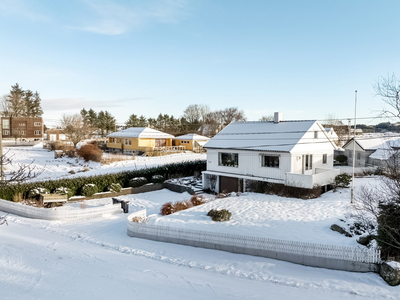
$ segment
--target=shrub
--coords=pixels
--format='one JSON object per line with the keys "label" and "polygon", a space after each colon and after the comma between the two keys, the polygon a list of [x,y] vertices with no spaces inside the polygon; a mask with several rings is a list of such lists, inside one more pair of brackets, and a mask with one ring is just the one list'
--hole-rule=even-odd
{"label": "shrub", "polygon": [[174,206],[174,213],[180,211],[187,209],[191,207],[193,207],[193,205],[191,201],[180,201],[176,202],[173,206]]}
{"label": "shrub", "polygon": [[337,155],[335,158],[335,160],[339,162],[339,163],[343,165],[347,165],[347,156],[343,155]]}
{"label": "shrub", "polygon": [[87,145],[83,145],[80,149],[77,150],[77,154],[81,157],[86,161],[91,161],[100,162],[102,157],[102,152],[98,147],[97,145],[91,144],[85,144]]}
{"label": "shrub", "polygon": [[120,192],[122,188],[122,186],[118,183],[113,183],[111,184],[107,187],[107,189],[108,191],[113,192]]}
{"label": "shrub", "polygon": [[164,181],[164,176],[162,175],[153,175],[151,179],[151,182],[154,183],[163,183]]}
{"label": "shrub", "polygon": [[94,194],[98,192],[98,189],[96,185],[94,184],[86,184],[82,187],[81,192],[81,194],[84,196],[88,197],[92,197]]}
{"label": "shrub", "polygon": [[348,188],[352,179],[352,176],[346,173],[342,173],[344,174],[337,175],[335,178],[335,185],[338,187],[344,188]]}
{"label": "shrub", "polygon": [[194,196],[190,199],[190,203],[191,202],[193,206],[196,206],[204,204],[207,202],[202,195],[198,196],[194,195],[196,196]]}
{"label": "shrub", "polygon": [[172,202],[168,202],[164,204],[163,205],[161,208],[161,215],[169,215],[173,213],[174,213],[174,204],[173,206]]}
{"label": "shrub", "polygon": [[28,195],[28,198],[38,199],[39,195],[42,194],[50,194],[50,190],[46,188],[40,187],[36,187],[38,188],[34,188],[29,191],[27,197]]}
{"label": "shrub", "polygon": [[67,195],[68,197],[69,198],[73,196],[74,196],[74,191],[73,191],[70,189],[66,187],[59,187],[54,190],[54,193],[58,194]]}
{"label": "shrub", "polygon": [[379,206],[379,214],[377,219],[378,223],[377,237],[376,239],[381,249],[383,258],[392,257],[400,257],[400,251],[399,247],[400,243],[400,233],[399,229],[400,219],[400,205],[399,201],[396,203],[386,203],[388,204],[380,203]]}
{"label": "shrub", "polygon": [[147,184],[147,179],[144,177],[136,177],[129,180],[129,186],[132,187],[139,187],[144,185]]}
{"label": "shrub", "polygon": [[224,209],[218,210],[216,210],[213,209],[209,211],[207,215],[211,217],[213,221],[220,222],[224,221],[228,221],[231,219],[232,213],[228,210]]}

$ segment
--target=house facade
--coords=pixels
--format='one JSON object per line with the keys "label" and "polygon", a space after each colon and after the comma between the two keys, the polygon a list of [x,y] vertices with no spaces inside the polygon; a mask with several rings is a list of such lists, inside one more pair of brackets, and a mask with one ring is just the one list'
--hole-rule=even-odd
{"label": "house facade", "polygon": [[174,136],[163,132],[146,127],[132,127],[116,132],[112,133],[107,136],[108,141],[107,143],[107,147],[110,152],[128,154],[132,154],[139,151],[152,151],[156,149],[160,149],[170,147],[172,147],[172,140]]}
{"label": "house facade", "polygon": [[46,134],[46,140],[52,142],[62,141],[66,141],[66,137],[65,132],[61,129],[47,129]]}
{"label": "house facade", "polygon": [[246,191],[246,181],[254,181],[269,182],[310,189],[317,185],[326,186],[333,183],[335,177],[339,174],[339,170],[333,169],[333,156],[336,145],[328,136],[322,125],[317,121],[282,121],[281,113],[276,113],[274,122],[244,122],[232,123],[226,127],[204,146],[207,150],[207,170],[203,172],[203,184],[205,189],[210,189],[216,192],[229,191]]}
{"label": "house facade", "polygon": [[2,135],[3,139],[18,139],[28,141],[42,141],[44,133],[43,132],[43,119],[40,117],[1,117]]}
{"label": "house facade", "polygon": [[204,150],[203,146],[210,140],[210,138],[196,134],[193,133],[180,136],[174,138],[174,142],[175,146],[180,146],[185,147],[186,150],[188,150],[196,152],[203,152]]}

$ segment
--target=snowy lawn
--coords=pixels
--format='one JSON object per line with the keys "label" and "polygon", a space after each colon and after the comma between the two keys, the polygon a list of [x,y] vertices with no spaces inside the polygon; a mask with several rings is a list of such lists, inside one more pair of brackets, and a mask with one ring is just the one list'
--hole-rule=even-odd
{"label": "snowy lawn", "polygon": [[[141,157],[136,160],[130,160],[115,162],[111,164],[105,165],[95,162],[86,162],[82,159],[78,159],[65,157],[58,159],[54,159],[54,151],[50,151],[42,148],[42,143],[31,147],[14,147],[4,148],[4,153],[8,152],[7,156],[13,156],[13,166],[6,166],[5,173],[17,169],[19,163],[28,164],[33,161],[32,166],[36,166],[38,171],[44,168],[44,172],[34,180],[46,180],[90,176],[109,173],[114,173],[129,170],[133,170],[173,163],[177,163],[185,161],[200,160],[206,160],[206,154],[183,153],[181,154],[175,154],[159,157]],[[72,170],[75,174],[69,174]]]}

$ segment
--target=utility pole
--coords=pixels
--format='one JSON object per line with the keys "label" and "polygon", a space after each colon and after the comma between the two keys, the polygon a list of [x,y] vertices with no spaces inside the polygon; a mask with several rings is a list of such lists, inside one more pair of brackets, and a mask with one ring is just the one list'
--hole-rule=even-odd
{"label": "utility pole", "polygon": [[355,103],[354,126],[353,145],[353,167],[352,178],[351,197],[351,203],[354,203],[354,177],[355,171],[354,173],[355,165],[355,159],[356,161],[355,152],[355,146],[356,142],[355,138],[356,132],[356,119],[357,101],[357,89],[355,92]]}

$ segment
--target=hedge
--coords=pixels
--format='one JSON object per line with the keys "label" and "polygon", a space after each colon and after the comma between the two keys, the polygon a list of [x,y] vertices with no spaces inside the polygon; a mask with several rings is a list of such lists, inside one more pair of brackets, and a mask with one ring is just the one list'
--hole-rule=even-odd
{"label": "hedge", "polygon": [[168,164],[156,167],[152,167],[138,170],[134,170],[102,175],[95,176],[43,181],[32,182],[12,185],[0,188],[0,199],[13,201],[14,196],[21,195],[26,198],[28,191],[40,187],[49,189],[53,193],[57,188],[64,187],[69,188],[74,195],[80,195],[82,187],[86,184],[95,184],[98,188],[99,192],[107,191],[108,186],[113,183],[118,183],[124,187],[128,187],[129,180],[135,177],[145,177],[150,182],[153,175],[161,175],[166,179],[178,177],[192,176],[194,171],[202,171],[206,170],[206,161],[202,160]]}

